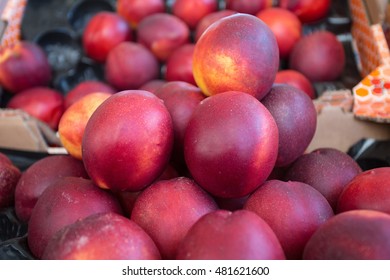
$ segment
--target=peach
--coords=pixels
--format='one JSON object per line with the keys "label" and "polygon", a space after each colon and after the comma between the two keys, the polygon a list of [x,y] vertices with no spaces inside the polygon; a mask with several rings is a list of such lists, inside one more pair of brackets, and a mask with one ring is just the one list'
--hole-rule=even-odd
{"label": "peach", "polygon": [[245,13],[254,15],[260,11],[264,9],[272,7],[273,1],[271,0],[226,0],[226,9],[228,9],[236,11],[241,13]]}
{"label": "peach", "polygon": [[174,130],[174,145],[171,160],[180,166],[185,164],[184,159],[184,136],[189,121],[195,109],[205,97],[199,88],[186,82],[176,81],[166,83],[155,92],[156,96],[163,100],[171,116]]}
{"label": "peach", "polygon": [[246,93],[234,91],[230,91],[211,96],[203,100],[196,108],[187,126],[184,141],[184,154],[189,171],[197,183],[215,196],[227,198],[236,198],[245,196],[252,192],[267,179],[274,167],[277,156],[279,138],[277,125],[271,114],[262,103],[252,96]]}
{"label": "peach", "polygon": [[106,63],[105,72],[105,77],[109,84],[110,84],[119,90],[126,90],[137,89],[147,82],[158,78],[160,73],[160,66],[158,61],[154,55],[147,48],[140,44],[132,42],[122,42],[109,53]]}
{"label": "peach", "polygon": [[293,13],[288,10],[280,8],[275,7],[265,9],[256,14],[257,17],[267,24],[274,34],[278,43],[280,58],[284,59],[288,58],[294,46],[302,36],[302,26],[301,22],[297,16]]}
{"label": "peach", "polygon": [[22,173],[20,169],[4,154],[0,152],[0,209],[8,207],[14,206],[15,190]]}
{"label": "peach", "polygon": [[209,14],[218,10],[218,0],[174,0],[172,7],[172,14],[183,20],[189,27],[191,29],[195,29],[199,21],[205,16]]}
{"label": "peach", "polygon": [[278,83],[287,84],[295,87],[305,92],[311,99],[315,99],[316,95],[314,87],[311,81],[304,75],[302,73],[295,70],[290,69],[286,69],[284,70],[279,70],[276,75],[274,83]]}
{"label": "peach", "polygon": [[114,12],[102,11],[94,15],[88,22],[83,32],[82,41],[83,48],[87,56],[101,63],[105,62],[110,51],[116,46],[122,42],[127,41],[131,41],[133,38],[132,30],[128,23],[118,14]]}
{"label": "peach", "polygon": [[336,215],[320,226],[307,243],[304,250],[303,259],[308,260],[390,260],[390,215],[374,210],[350,210]]}
{"label": "peach", "polygon": [[252,212],[247,210],[239,210],[232,212],[225,210],[218,210],[207,214],[200,218],[190,229],[180,244],[176,257],[176,259],[187,260],[277,260],[281,260],[285,259],[284,253],[278,240],[275,234],[266,222],[258,216]]}
{"label": "peach", "polygon": [[128,23],[128,24],[134,28],[137,28],[137,26],[142,19],[152,14],[165,12],[165,5],[164,0],[117,0],[117,13],[125,19]]}
{"label": "peach", "polygon": [[300,72],[313,82],[318,82],[333,81],[339,78],[344,71],[346,60],[344,48],[341,42],[337,39],[336,35],[329,31],[316,31],[316,32],[303,36],[294,46],[289,57],[289,68]]}
{"label": "peach", "polygon": [[65,95],[65,110],[69,107],[74,103],[83,97],[91,93],[99,92],[102,93],[109,93],[113,94],[116,93],[116,90],[105,82],[96,80],[86,80],[79,83],[73,88]]}
{"label": "peach", "polygon": [[264,220],[271,228],[275,233],[285,253],[287,259],[301,259],[304,248],[306,244],[314,232],[325,222],[334,215],[333,210],[323,195],[311,186],[304,183],[291,181],[287,182],[276,180],[269,180],[257,189],[247,200],[244,206],[244,209],[252,211]]}
{"label": "peach", "polygon": [[380,167],[367,170],[355,176],[345,187],[339,197],[337,209],[339,213],[351,210],[364,209],[376,210],[390,214],[390,203],[389,205],[390,197],[390,167]]}
{"label": "peach", "polygon": [[160,254],[155,244],[142,228],[129,219],[115,213],[110,212],[95,214],[87,217],[65,227],[57,232],[49,241],[43,253],[42,259],[49,260],[160,260]]}
{"label": "peach", "polygon": [[58,129],[58,134],[61,142],[63,146],[69,154],[77,159],[82,160],[82,138],[84,134],[85,127],[87,123],[91,116],[98,106],[113,94],[107,93],[103,93],[95,92],[97,93],[92,93],[85,96],[76,102],[67,109],[62,116],[59,122]]}
{"label": "peach", "polygon": [[173,127],[170,114],[162,100],[150,92],[139,90],[129,90],[116,93],[103,102],[90,117],[85,129],[82,144],[82,154],[85,167],[91,178],[99,187],[116,191],[139,191],[153,182],[163,173],[170,159],[173,143]]}
{"label": "peach", "polygon": [[25,223],[29,221],[33,209],[38,199],[46,188],[51,184],[61,178],[70,176],[75,177],[89,178],[82,162],[68,155],[51,155],[36,161],[25,170],[19,180],[15,190],[15,211],[19,220]]}
{"label": "peach", "polygon": [[166,66],[165,79],[168,81],[183,81],[191,84],[196,85],[192,70],[193,68],[193,56],[195,45],[193,44],[185,44],[175,50],[167,60],[165,66]]}
{"label": "peach", "polygon": [[35,257],[41,258],[49,241],[57,231],[75,222],[80,219],[85,218],[94,214],[112,212],[120,214],[122,213],[120,205],[116,198],[110,193],[97,187],[90,180],[76,177],[63,177],[47,187],[39,198],[32,212],[28,225],[28,246]]}
{"label": "peach", "polygon": [[302,155],[293,163],[290,166],[286,172],[284,180],[298,181],[305,183],[313,187],[323,194],[330,204],[335,212],[340,194],[349,182],[356,176],[362,172],[360,166],[347,154],[335,148],[320,148]]}
{"label": "peach", "polygon": [[156,182],[147,188],[140,194],[135,202],[131,215],[131,219],[144,229],[151,237],[158,247],[163,259],[171,259],[175,258],[179,244],[192,225],[201,217],[206,214],[217,209],[217,205],[210,195],[208,194],[192,180],[184,177],[180,177],[169,180],[163,180]]}
{"label": "peach", "polygon": [[[193,74],[197,84],[205,94],[209,96],[228,91],[239,91],[247,93],[258,98],[259,100],[267,94],[273,84],[279,64],[279,52],[276,39],[270,28],[257,17],[247,14],[235,14],[230,16],[220,19],[212,24],[203,34],[196,43],[193,58]],[[254,63],[255,60],[260,63]]]}
{"label": "peach", "polygon": [[34,117],[47,124],[51,128],[56,131],[57,130],[59,121],[64,111],[64,98],[61,93],[56,90],[52,89],[48,87],[35,87],[24,90],[11,98],[7,104],[7,108],[16,109],[20,109],[26,112],[30,115]]}
{"label": "peach", "polygon": [[278,154],[275,166],[287,166],[293,162],[304,153],[313,138],[316,129],[317,121],[317,112],[313,102],[304,92],[292,86],[288,85],[275,84],[267,95],[261,100],[262,104],[269,110],[277,124],[279,133],[279,137]]}
{"label": "peach", "polygon": [[146,17],[138,24],[137,33],[137,41],[145,46],[161,61],[166,61],[175,49],[189,42],[190,38],[190,31],[186,23],[174,15],[166,13],[156,13]]}
{"label": "peach", "polygon": [[42,48],[34,42],[21,41],[21,42],[9,47],[3,49],[0,54],[0,85],[12,93],[16,93],[33,87],[44,86],[48,86],[52,77],[52,71],[46,55]]}

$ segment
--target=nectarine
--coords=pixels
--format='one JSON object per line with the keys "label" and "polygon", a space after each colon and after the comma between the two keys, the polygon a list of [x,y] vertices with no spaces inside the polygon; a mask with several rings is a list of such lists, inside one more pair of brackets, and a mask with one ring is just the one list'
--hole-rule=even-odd
{"label": "nectarine", "polygon": [[274,81],[279,65],[279,52],[276,39],[273,33],[269,27],[257,17],[247,14],[235,14],[220,19],[209,26],[196,43],[193,58],[193,74],[197,84],[205,94],[209,96],[228,91],[239,91],[244,92],[261,99],[268,93]]}
{"label": "nectarine", "polygon": [[173,143],[173,127],[170,114],[163,101],[150,92],[138,90],[129,90],[116,93],[103,102],[95,111],[90,118],[86,126],[82,142],[82,156],[85,167],[92,180],[100,187],[117,191],[138,191],[149,185],[162,174],[170,159]]}

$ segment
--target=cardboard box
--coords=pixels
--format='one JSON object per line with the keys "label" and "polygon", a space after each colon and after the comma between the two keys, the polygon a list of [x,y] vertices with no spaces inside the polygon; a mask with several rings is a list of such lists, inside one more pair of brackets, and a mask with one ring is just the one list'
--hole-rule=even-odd
{"label": "cardboard box", "polygon": [[317,129],[312,141],[307,150],[312,151],[317,148],[328,147],[335,148],[345,152],[352,146],[362,139],[389,140],[390,138],[390,131],[389,126],[385,124],[369,122],[357,119],[352,112],[343,111],[341,107],[332,107],[330,106],[325,108],[320,112],[318,113],[317,124]]}
{"label": "cardboard box", "polygon": [[45,153],[50,154],[67,154],[66,150],[62,147],[61,143],[55,132],[45,124],[38,120],[30,116],[26,113],[20,110],[0,109],[0,148],[24,151]]}

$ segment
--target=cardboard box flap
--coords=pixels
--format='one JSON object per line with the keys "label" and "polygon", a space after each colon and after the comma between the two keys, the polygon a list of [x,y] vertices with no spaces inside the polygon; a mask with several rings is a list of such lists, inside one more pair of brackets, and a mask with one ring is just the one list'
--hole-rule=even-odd
{"label": "cardboard box flap", "polygon": [[20,110],[2,109],[0,111],[0,147],[10,149],[22,150],[26,151],[47,152],[51,146],[61,146],[61,143],[55,132],[45,124],[30,116],[26,113]]}
{"label": "cardboard box flap", "polygon": [[307,150],[311,151],[318,148],[327,147],[335,148],[345,152],[353,145],[364,138],[370,138],[378,140],[390,140],[390,125],[386,124],[370,122],[357,119],[352,112],[346,111],[340,107],[334,106],[327,106],[322,108],[317,118],[317,128],[312,141]]}

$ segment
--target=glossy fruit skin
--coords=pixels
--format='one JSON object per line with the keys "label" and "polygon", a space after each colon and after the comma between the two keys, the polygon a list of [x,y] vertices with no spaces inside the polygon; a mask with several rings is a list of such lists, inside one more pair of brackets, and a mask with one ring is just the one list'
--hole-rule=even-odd
{"label": "glossy fruit skin", "polygon": [[98,107],[89,120],[85,128],[82,145],[83,162],[87,171],[91,178],[99,187],[116,191],[138,191],[149,185],[161,175],[169,162],[173,145],[173,127],[171,117],[162,100],[150,92],[139,90],[128,90],[114,94]]}
{"label": "glossy fruit skin", "polygon": [[280,58],[284,59],[288,58],[293,48],[297,41],[301,38],[302,34],[302,26],[301,22],[297,16],[293,13],[285,9],[275,7],[263,10],[256,14],[257,17],[267,24],[273,32],[276,38],[278,44],[279,50]]}
{"label": "glossy fruit skin", "polygon": [[109,84],[111,85],[119,91],[126,90],[132,90],[137,89],[149,81],[159,78],[160,66],[158,61],[151,51],[141,44],[133,42],[122,42],[113,49],[109,54],[107,58],[105,70],[105,77]]}
{"label": "glossy fruit skin", "polygon": [[164,0],[117,0],[117,13],[123,17],[133,28],[136,28],[139,22],[144,18],[152,14],[159,13],[163,13],[165,10],[165,5]]}
{"label": "glossy fruit skin", "polygon": [[48,186],[63,177],[79,177],[87,179],[89,178],[82,162],[68,155],[52,155],[43,158],[35,162],[25,170],[19,180],[15,190],[15,211],[18,218],[21,222],[26,223],[29,221],[33,209],[39,198]]}
{"label": "glossy fruit skin", "polygon": [[171,162],[180,168],[185,167],[184,154],[184,139],[187,126],[192,114],[199,104],[205,97],[199,88],[194,85],[181,81],[172,81],[167,83],[161,87],[155,92],[156,96],[163,100],[165,105],[170,113],[172,120],[174,132],[174,145],[171,158]]}
{"label": "glossy fruit skin", "polygon": [[226,9],[230,9],[241,13],[246,13],[254,15],[260,11],[265,9],[268,8],[272,7],[274,1],[270,0],[226,0]]}
{"label": "glossy fruit skin", "polygon": [[165,67],[166,65],[165,79],[168,81],[183,81],[191,84],[196,85],[192,70],[193,66],[192,59],[193,61],[193,56],[195,45],[193,44],[185,44],[174,51],[171,55],[166,62]]}
{"label": "glossy fruit skin", "polygon": [[202,18],[209,14],[218,10],[218,0],[175,0],[172,6],[172,13],[184,21],[188,25],[190,29],[194,29]]}
{"label": "glossy fruit skin", "polygon": [[328,31],[317,31],[302,37],[300,39],[294,46],[289,57],[289,68],[300,72],[306,76],[311,82],[317,82],[334,81],[340,77],[344,70],[346,61],[344,48],[341,42],[337,39],[336,35]]}
{"label": "glossy fruit skin", "polygon": [[33,87],[42,86],[48,86],[52,77],[52,71],[46,55],[40,46],[32,42],[22,41],[16,44],[12,47],[3,49],[0,55],[0,84],[9,91],[14,94]]}
{"label": "glossy fruit skin", "polygon": [[195,181],[213,195],[228,198],[235,198],[242,197],[252,192],[268,177],[275,165],[277,154],[279,137],[276,123],[271,114],[257,99],[246,93],[234,91],[230,91],[208,97],[197,106],[187,126],[184,141],[184,155],[189,170]]}
{"label": "glossy fruit skin", "polygon": [[301,259],[304,248],[307,242],[317,229],[330,218],[334,216],[334,212],[325,197],[311,186],[304,183],[290,181],[286,182],[278,180],[269,180],[259,187],[255,192],[251,194],[244,205],[244,209],[252,211],[267,222],[278,238],[286,255],[286,259]]}
{"label": "glossy fruit skin", "polygon": [[159,61],[164,62],[167,60],[174,50],[183,45],[190,42],[190,30],[186,23],[176,16],[172,14],[164,13],[157,13],[145,17],[139,24],[137,28],[137,42],[148,48],[155,56]]}
{"label": "glossy fruit skin", "polygon": [[312,83],[307,77],[300,72],[295,70],[290,69],[286,69],[284,70],[279,70],[276,75],[274,84],[275,83],[284,84],[288,84],[297,88],[305,92],[311,99],[315,99],[316,97],[316,93]]}
{"label": "glossy fruit skin", "polygon": [[351,210],[366,209],[379,211],[390,214],[390,207],[389,203],[390,195],[390,186],[389,182],[390,172],[390,167],[381,167],[379,168],[374,168],[363,172],[354,177],[346,186],[340,195],[338,200],[337,211],[339,212],[343,212]]}
{"label": "glossy fruit skin", "polygon": [[[209,96],[228,91],[238,91],[245,92],[259,99],[263,98],[269,91],[274,81],[279,65],[279,52],[276,39],[270,28],[257,17],[247,14],[235,14],[223,18],[212,24],[203,34],[196,43],[193,59],[193,72],[195,80],[197,84],[205,94]],[[253,63],[253,61],[259,61],[259,63]]]}
{"label": "glossy fruit skin", "polygon": [[64,228],[55,234],[50,240],[43,254],[42,259],[47,260],[157,260],[161,259],[160,254],[155,244],[142,228],[129,219],[121,215],[114,213],[99,213],[80,220]]}
{"label": "glossy fruit skin", "polygon": [[360,166],[347,154],[335,148],[318,148],[318,149],[302,155],[289,166],[285,174],[284,179],[287,180],[303,182],[312,186],[325,196],[336,213],[338,200],[341,193],[348,183],[356,176],[362,172]]}
{"label": "glossy fruit skin", "polygon": [[331,4],[331,0],[279,0],[279,7],[289,10],[296,14],[303,23],[312,23],[324,19],[327,15],[329,11]]}
{"label": "glossy fruit skin", "polygon": [[83,48],[87,56],[101,63],[105,62],[110,51],[121,42],[127,41],[131,41],[133,38],[132,30],[128,23],[117,13],[103,11],[105,12],[100,12],[94,15],[88,23],[83,33],[82,40]]}
{"label": "glossy fruit skin", "polygon": [[38,200],[32,212],[28,225],[28,245],[35,257],[41,258],[49,241],[57,231],[75,222],[80,219],[85,218],[94,214],[112,212],[121,214],[122,210],[120,205],[116,198],[110,193],[97,187],[91,180],[75,177],[63,177],[47,187]]}
{"label": "glossy fruit skin", "polygon": [[276,165],[278,167],[288,166],[304,153],[309,145],[315,134],[317,123],[317,112],[311,99],[302,91],[292,86],[280,84],[274,84],[269,93],[262,99],[262,103],[271,113],[277,124],[279,132],[279,140],[278,155]]}
{"label": "glossy fruit skin", "polygon": [[82,98],[74,103],[69,108],[65,110],[59,122],[58,129],[58,135],[63,146],[69,154],[79,160],[82,160],[82,140],[84,133],[85,127],[88,121],[95,110],[108,98],[113,94],[108,93],[97,92],[86,95]]}
{"label": "glossy fruit skin", "polygon": [[111,86],[106,83],[106,82],[94,80],[86,80],[78,84],[65,95],[65,110],[69,107],[74,103],[83,97],[89,94],[97,92],[111,93],[112,94],[116,93],[116,90]]}
{"label": "glossy fruit skin", "polygon": [[389,238],[390,232],[390,215],[374,210],[352,210],[335,215],[318,228],[306,245],[303,256],[303,260],[386,260],[390,259],[390,242]]}
{"label": "glossy fruit skin", "polygon": [[195,31],[194,38],[195,42],[197,42],[203,33],[211,24],[224,17],[232,15],[237,13],[238,12],[232,10],[226,9],[222,10],[221,10],[213,12],[203,17],[198,23],[196,27],[194,33]]}
{"label": "glossy fruit skin", "polygon": [[147,188],[140,194],[135,202],[131,215],[131,219],[144,229],[153,239],[160,251],[163,259],[174,259],[180,243],[188,231],[195,222],[204,215],[218,209],[217,205],[210,195],[191,179],[184,177],[179,177],[168,180],[161,180],[154,183]]}
{"label": "glossy fruit skin", "polygon": [[52,129],[55,131],[58,129],[58,124],[61,117],[64,111],[64,98],[62,94],[56,90],[48,87],[34,87],[22,91],[12,97],[7,104],[7,108],[16,109],[20,109],[26,112],[31,116],[36,118],[41,121],[45,123]]}
{"label": "glossy fruit skin", "polygon": [[207,214],[200,218],[190,229],[182,241],[175,259],[186,260],[281,260],[285,259],[284,253],[278,240],[274,232],[265,221],[251,211],[247,210],[238,210],[233,212],[225,210],[218,210]]}

